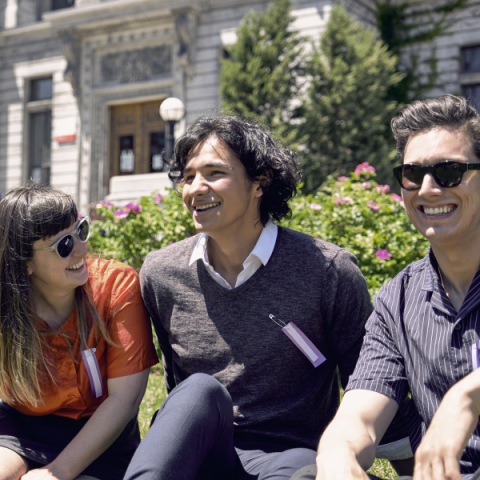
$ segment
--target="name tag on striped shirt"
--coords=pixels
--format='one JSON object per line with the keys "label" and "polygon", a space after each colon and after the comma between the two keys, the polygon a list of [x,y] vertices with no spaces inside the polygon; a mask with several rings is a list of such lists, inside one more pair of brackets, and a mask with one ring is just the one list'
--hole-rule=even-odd
{"label": "name tag on striped shirt", "polygon": [[479,361],[479,356],[478,345],[477,343],[473,343],[470,348],[471,352],[471,356],[472,360],[473,370],[476,370],[479,366],[480,362]]}
{"label": "name tag on striped shirt", "polygon": [[93,398],[98,398],[104,395],[103,384],[101,376],[100,370],[97,359],[95,353],[95,348],[91,349],[87,349],[82,351],[82,356],[88,375],[90,382],[91,389]]}

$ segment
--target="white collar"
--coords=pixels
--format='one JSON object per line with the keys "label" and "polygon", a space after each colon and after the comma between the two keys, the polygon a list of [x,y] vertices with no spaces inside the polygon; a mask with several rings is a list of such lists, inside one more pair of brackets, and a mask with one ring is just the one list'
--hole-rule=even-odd
{"label": "white collar", "polygon": [[[270,218],[269,220],[263,229],[259,238],[255,246],[243,264],[244,266],[246,262],[248,262],[252,255],[256,256],[265,266],[267,264],[273,252],[278,233],[278,226]],[[196,244],[190,258],[189,265],[190,266],[199,259],[202,259],[205,264],[211,267],[208,257],[207,249],[208,235],[206,234],[202,234]]]}

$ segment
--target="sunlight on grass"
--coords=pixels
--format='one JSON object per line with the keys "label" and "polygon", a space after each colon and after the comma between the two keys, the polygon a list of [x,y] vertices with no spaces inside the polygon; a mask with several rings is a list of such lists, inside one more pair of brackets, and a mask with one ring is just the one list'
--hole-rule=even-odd
{"label": "sunlight on grass", "polygon": [[140,407],[138,418],[141,436],[143,438],[149,428],[151,419],[156,410],[161,406],[166,397],[166,392],[163,373],[163,367],[160,363],[151,368],[146,392]]}

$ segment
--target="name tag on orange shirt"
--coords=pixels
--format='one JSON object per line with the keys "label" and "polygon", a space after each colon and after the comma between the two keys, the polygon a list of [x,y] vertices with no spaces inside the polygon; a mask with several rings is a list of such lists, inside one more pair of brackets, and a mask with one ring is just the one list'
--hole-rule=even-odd
{"label": "name tag on orange shirt", "polygon": [[90,382],[91,389],[93,398],[98,398],[103,396],[104,392],[102,379],[97,359],[95,353],[96,349],[87,349],[82,351],[82,356],[88,375]]}

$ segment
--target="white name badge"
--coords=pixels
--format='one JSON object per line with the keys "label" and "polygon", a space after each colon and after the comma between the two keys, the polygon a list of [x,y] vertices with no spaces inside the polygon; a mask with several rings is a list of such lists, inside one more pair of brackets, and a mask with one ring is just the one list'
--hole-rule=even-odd
{"label": "white name badge", "polygon": [[97,359],[95,353],[96,349],[87,349],[82,351],[82,357],[89,377],[92,394],[93,398],[98,398],[104,395],[103,384],[101,374]]}
{"label": "white name badge", "polygon": [[308,358],[315,368],[322,364],[326,359],[322,353],[318,349],[293,321],[284,326],[282,330],[304,355]]}

